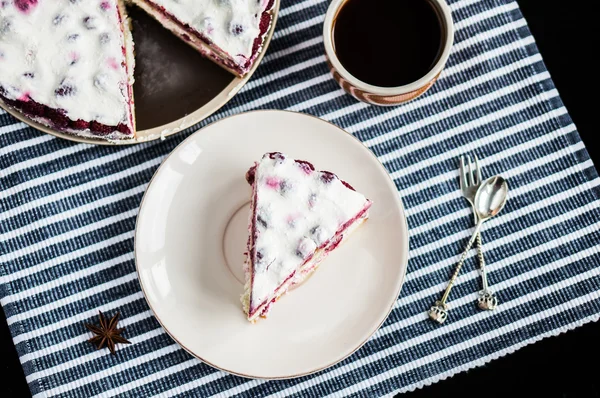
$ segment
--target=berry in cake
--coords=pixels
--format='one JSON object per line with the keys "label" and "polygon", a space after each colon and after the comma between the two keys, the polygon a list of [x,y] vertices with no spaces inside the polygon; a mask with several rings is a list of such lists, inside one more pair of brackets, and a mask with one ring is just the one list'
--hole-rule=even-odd
{"label": "berry in cake", "polygon": [[236,75],[242,76],[249,71],[261,50],[263,45],[264,37],[272,22],[272,16],[270,12],[274,4],[274,0],[132,0],[132,2],[144,10],[202,54]]}
{"label": "berry in cake", "polygon": [[243,308],[249,320],[253,322],[261,316],[265,316],[274,302],[293,285],[300,283],[315,270],[321,261],[344,240],[367,218],[372,202],[334,174],[326,171],[316,171],[310,162],[291,159],[280,152],[268,153],[247,172],[246,178],[252,189],[251,213],[249,219],[249,232],[248,245],[244,267],[246,278],[245,292],[241,299]]}
{"label": "berry in cake", "polygon": [[88,137],[101,137],[112,140],[133,138],[135,132],[132,88],[133,80],[133,43],[124,6],[120,0],[3,0],[0,10],[0,100],[35,121],[60,131]]}

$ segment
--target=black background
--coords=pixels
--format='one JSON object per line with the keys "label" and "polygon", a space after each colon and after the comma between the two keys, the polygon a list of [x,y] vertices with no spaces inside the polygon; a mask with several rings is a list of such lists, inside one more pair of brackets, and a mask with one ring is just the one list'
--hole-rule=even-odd
{"label": "black background", "polygon": [[[409,397],[435,397],[450,396],[473,397],[519,396],[530,395],[537,397],[600,397],[600,376],[596,359],[600,357],[600,323],[591,323],[560,336],[549,338],[492,362],[487,365],[455,376],[446,380],[405,395]],[[600,84],[595,62],[600,45],[600,33],[595,1],[527,0],[517,0],[520,6],[557,88],[591,155],[597,168],[600,164],[600,149],[593,146],[595,134],[600,134],[599,105]],[[30,395],[3,313],[0,308],[0,381],[0,397],[26,397]]]}

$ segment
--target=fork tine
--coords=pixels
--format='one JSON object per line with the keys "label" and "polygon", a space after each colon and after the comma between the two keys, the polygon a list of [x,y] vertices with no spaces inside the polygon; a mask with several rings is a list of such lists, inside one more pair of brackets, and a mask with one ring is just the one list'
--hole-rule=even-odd
{"label": "fork tine", "polygon": [[471,161],[471,159],[469,155],[467,155],[466,158],[467,158],[468,166],[468,175],[467,173],[468,179],[468,185],[471,186],[475,185],[474,176],[474,167]]}
{"label": "fork tine", "polygon": [[477,155],[474,155],[476,171],[477,184],[481,184],[482,182],[482,177],[481,170],[479,164]]}
{"label": "fork tine", "polygon": [[464,158],[461,154],[460,159],[460,176],[459,174],[460,186],[461,190],[465,188],[467,186],[467,182],[466,178],[467,174],[466,173],[466,169],[464,159]]}

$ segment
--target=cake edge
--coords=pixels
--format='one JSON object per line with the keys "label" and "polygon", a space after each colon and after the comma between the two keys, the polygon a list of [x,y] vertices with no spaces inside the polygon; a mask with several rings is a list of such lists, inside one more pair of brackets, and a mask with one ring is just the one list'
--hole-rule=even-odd
{"label": "cake edge", "polygon": [[162,7],[149,0],[127,0],[128,3],[137,6],[186,43],[207,58],[230,73],[240,78],[245,76],[252,68],[256,59],[263,49],[265,39],[273,22],[273,11],[275,0],[270,0],[263,12],[261,18],[267,15],[269,19],[268,24],[255,40],[260,40],[260,44],[243,66],[236,64],[230,55],[220,48],[215,44],[209,44],[210,40],[201,33],[197,31],[188,25],[184,25],[181,21]]}

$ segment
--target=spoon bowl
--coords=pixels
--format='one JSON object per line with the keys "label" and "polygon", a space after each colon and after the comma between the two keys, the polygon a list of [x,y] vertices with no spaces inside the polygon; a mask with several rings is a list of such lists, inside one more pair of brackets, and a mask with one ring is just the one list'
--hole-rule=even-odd
{"label": "spoon bowl", "polygon": [[495,216],[501,211],[506,203],[508,192],[508,185],[505,179],[500,176],[494,176],[482,183],[476,194],[474,201],[475,209],[480,220],[483,221]]}

